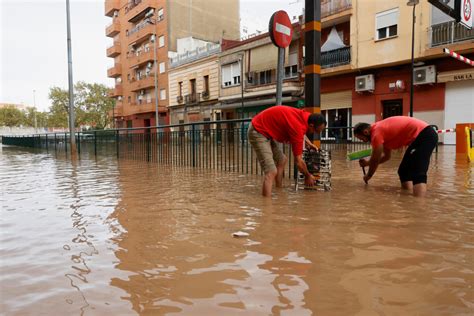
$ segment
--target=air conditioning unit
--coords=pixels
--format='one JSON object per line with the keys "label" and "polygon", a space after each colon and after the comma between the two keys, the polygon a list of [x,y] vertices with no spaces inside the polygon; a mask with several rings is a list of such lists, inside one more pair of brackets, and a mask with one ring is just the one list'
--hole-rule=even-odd
{"label": "air conditioning unit", "polygon": [[414,68],[414,84],[417,85],[428,84],[435,83],[436,81],[436,67],[433,65],[428,66],[418,67]]}
{"label": "air conditioning unit", "polygon": [[150,62],[147,63],[147,68],[151,68],[152,67],[152,63]]}
{"label": "air conditioning unit", "polygon": [[362,92],[366,91],[373,92],[375,88],[374,76],[375,75],[371,74],[370,75],[358,76],[355,79],[355,91],[358,92]]}
{"label": "air conditioning unit", "polygon": [[145,95],[145,90],[140,90],[140,95]]}

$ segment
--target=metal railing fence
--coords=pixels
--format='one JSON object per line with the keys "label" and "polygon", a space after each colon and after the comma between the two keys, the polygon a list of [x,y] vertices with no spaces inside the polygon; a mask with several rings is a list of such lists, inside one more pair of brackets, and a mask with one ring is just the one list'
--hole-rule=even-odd
{"label": "metal railing fence", "polygon": [[[209,169],[248,174],[262,174],[261,169],[255,154],[247,140],[247,131],[250,119],[233,120],[206,122],[197,122],[156,127],[115,129],[77,132],[76,137],[77,150],[80,157],[106,155],[122,159],[139,160],[168,165]],[[57,153],[62,152],[66,153],[70,152],[69,143],[70,139],[69,133],[49,133],[43,134],[12,136],[2,136],[3,145],[8,145],[37,148]],[[343,150],[352,151],[368,148],[368,144],[352,139],[352,127],[339,127],[337,128],[328,128],[321,134],[322,148],[328,150]],[[282,144],[282,150],[288,157],[288,163],[285,173],[287,177],[292,178],[296,176],[293,157],[290,145]]]}

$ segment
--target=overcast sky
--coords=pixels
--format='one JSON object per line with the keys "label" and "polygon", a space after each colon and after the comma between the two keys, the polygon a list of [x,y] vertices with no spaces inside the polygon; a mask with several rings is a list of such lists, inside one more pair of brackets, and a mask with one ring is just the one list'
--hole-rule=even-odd
{"label": "overcast sky", "polygon": [[[48,98],[49,88],[53,86],[67,88],[67,62],[66,17],[65,0],[32,0],[28,1],[18,0],[0,0],[0,103],[21,103],[33,106],[33,97],[35,93],[36,107],[41,110],[47,110],[51,104]],[[104,0],[70,0],[71,16],[73,59],[73,77],[75,82],[80,81],[103,83],[111,87],[114,80],[107,78],[107,68],[113,64],[112,58],[106,58],[106,48],[113,40],[105,36],[105,27],[111,22],[111,18],[104,16]],[[286,10],[291,17],[300,15],[304,4],[304,0],[241,0],[241,28],[245,27],[248,35],[258,30],[267,31],[270,15],[277,10]]]}

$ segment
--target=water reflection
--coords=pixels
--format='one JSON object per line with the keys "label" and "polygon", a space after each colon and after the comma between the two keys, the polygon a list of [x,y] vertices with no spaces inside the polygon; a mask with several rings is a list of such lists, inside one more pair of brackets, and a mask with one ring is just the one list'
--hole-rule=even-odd
{"label": "water reflection", "polygon": [[[163,166],[128,160],[81,160],[76,166],[63,159],[4,148],[0,156],[0,166],[8,171],[0,173],[1,193],[0,254],[8,260],[0,261],[3,302],[2,312],[26,314],[50,310],[53,305],[60,314],[116,314],[249,315],[412,315],[469,315],[474,307],[474,268],[473,174],[470,165],[455,159],[454,150],[445,146],[433,160],[429,176],[429,198],[417,199],[399,189],[396,168],[399,156],[395,155],[394,161],[382,166],[369,186],[362,185],[362,171],[353,163],[344,160],[345,152],[333,152],[333,192],[294,192],[289,183],[270,200],[261,198],[259,194],[261,179],[257,177]],[[249,232],[249,237],[233,238],[231,234],[237,231]]]}

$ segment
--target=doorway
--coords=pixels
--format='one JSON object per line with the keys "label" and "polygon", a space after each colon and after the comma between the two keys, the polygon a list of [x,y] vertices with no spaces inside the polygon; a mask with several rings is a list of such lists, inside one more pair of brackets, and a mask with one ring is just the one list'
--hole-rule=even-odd
{"label": "doorway", "polygon": [[389,117],[396,116],[402,116],[403,114],[403,103],[402,99],[398,99],[396,100],[392,100],[382,101],[383,115],[382,119],[385,119]]}

